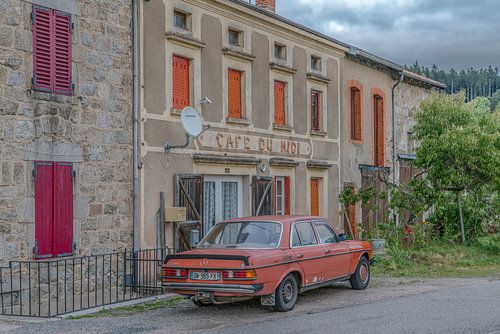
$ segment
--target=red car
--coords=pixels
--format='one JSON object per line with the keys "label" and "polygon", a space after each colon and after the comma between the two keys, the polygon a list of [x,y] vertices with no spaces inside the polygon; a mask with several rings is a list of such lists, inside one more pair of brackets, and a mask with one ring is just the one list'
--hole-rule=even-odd
{"label": "red car", "polygon": [[324,218],[309,216],[268,216],[236,219],[216,224],[194,250],[169,256],[165,259],[162,270],[163,274],[163,287],[178,294],[187,296],[198,306],[217,304],[250,299],[259,296],[263,305],[273,306],[277,311],[288,311],[294,308],[299,293],[349,279],[352,288],[362,290],[368,286],[370,278],[370,264],[372,260],[372,245],[367,242],[347,240],[346,234],[338,234]]}

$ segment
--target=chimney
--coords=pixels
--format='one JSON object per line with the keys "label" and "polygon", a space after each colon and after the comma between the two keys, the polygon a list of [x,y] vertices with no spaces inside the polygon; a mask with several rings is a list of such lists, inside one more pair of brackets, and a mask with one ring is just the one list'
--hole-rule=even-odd
{"label": "chimney", "polygon": [[256,6],[262,9],[264,9],[272,12],[276,12],[276,0],[256,0]]}

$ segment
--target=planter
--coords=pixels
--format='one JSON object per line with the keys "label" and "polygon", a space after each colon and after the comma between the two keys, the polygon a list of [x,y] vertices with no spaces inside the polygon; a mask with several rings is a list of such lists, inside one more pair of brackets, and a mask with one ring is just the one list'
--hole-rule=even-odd
{"label": "planter", "polygon": [[385,252],[385,246],[386,240],[384,239],[372,239],[372,243],[373,249],[375,253],[381,253]]}

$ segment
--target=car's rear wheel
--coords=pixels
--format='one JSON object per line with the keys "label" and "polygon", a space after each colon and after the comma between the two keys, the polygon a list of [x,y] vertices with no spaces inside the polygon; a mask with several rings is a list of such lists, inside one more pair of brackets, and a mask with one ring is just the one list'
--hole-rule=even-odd
{"label": "car's rear wheel", "polygon": [[355,273],[351,276],[349,280],[351,285],[353,289],[358,290],[363,290],[367,288],[370,280],[370,269],[368,260],[363,255],[359,261]]}
{"label": "car's rear wheel", "polygon": [[291,310],[295,307],[298,297],[298,282],[296,276],[293,274],[288,274],[285,278],[278,286],[275,292],[275,303],[274,310],[281,312],[286,312]]}

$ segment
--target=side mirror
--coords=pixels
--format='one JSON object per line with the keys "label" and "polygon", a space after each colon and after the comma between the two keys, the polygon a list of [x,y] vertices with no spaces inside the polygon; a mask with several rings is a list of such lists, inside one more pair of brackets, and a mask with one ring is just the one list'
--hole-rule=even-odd
{"label": "side mirror", "polygon": [[344,241],[348,240],[348,238],[346,234],[339,234],[338,239],[340,241]]}

